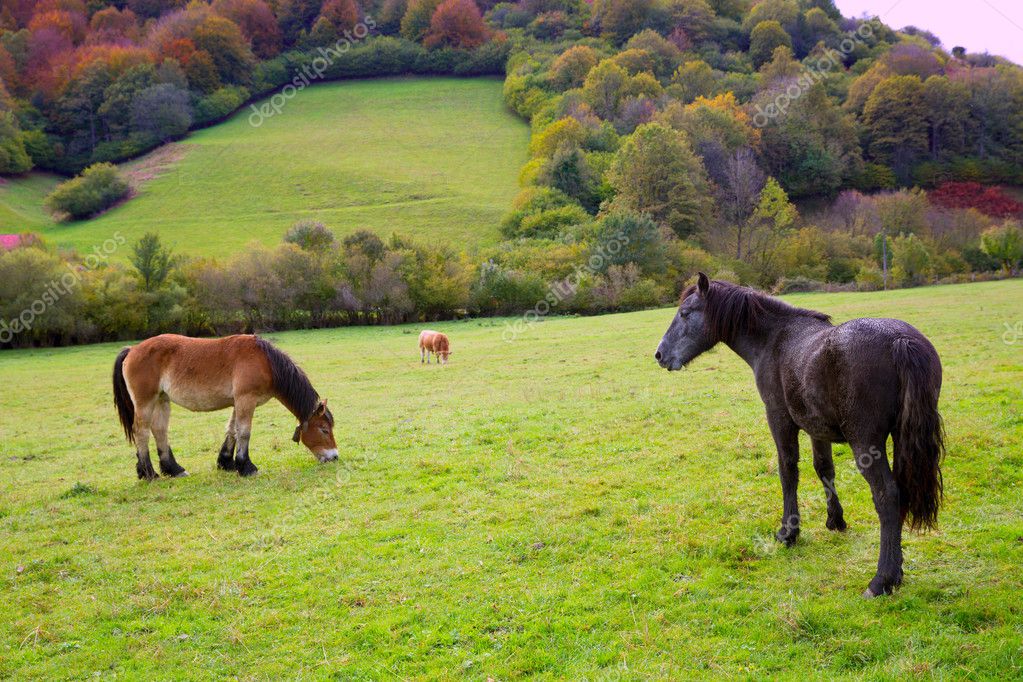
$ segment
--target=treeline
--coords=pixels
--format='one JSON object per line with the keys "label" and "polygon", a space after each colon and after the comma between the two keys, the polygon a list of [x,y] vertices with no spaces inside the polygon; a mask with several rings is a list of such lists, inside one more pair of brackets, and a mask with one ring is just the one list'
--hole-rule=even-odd
{"label": "treeline", "polygon": [[[140,338],[164,332],[204,335],[370,324],[386,324],[489,315],[587,314],[638,309],[672,303],[698,269],[737,283],[770,271],[780,293],[834,287],[869,290],[890,286],[973,280],[1011,274],[1023,258],[1023,231],[1015,222],[998,226],[975,210],[935,208],[919,190],[868,197],[852,191],[842,196],[816,226],[795,220],[779,240],[760,240],[754,266],[715,256],[665,231],[647,214],[614,210],[598,220],[552,229],[548,236],[512,240],[474,256],[396,236],[385,241],[363,230],[338,241],[321,223],[297,223],[277,248],[254,246],[226,261],[177,257],[152,233],[130,245],[119,235],[90,254],[57,252],[33,237],[0,256],[0,347],[45,346]],[[759,206],[767,231],[796,215],[772,199]],[[523,229],[527,207],[520,204],[504,223],[507,229]],[[530,200],[549,205],[565,199],[548,190],[542,190]],[[119,249],[130,250],[126,265]]]}

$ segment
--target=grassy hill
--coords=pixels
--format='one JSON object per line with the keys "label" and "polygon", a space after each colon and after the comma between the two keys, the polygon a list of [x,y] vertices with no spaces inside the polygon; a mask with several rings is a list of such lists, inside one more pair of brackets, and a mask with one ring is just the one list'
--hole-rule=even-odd
{"label": "grassy hill", "polygon": [[946,369],[942,403],[950,449],[944,468],[947,499],[937,532],[906,535],[906,583],[894,597],[868,601],[858,597],[877,565],[878,524],[868,492],[846,447],[836,447],[837,485],[850,526],[844,535],[824,530],[825,500],[804,438],[801,495],[804,529],[797,546],[784,551],[772,539],[782,509],[775,454],[749,368],[721,347],[679,375],[661,371],[650,357],[673,311],[548,320],[508,344],[502,319],[441,324],[454,340],[451,365],[420,367],[414,327],[360,328],[279,334],[272,338],[299,361],[334,408],[343,460],[323,467],[291,441],[293,418],[274,401],[257,412],[251,451],[262,475],[250,481],[214,470],[226,413],[193,414],[174,407],[171,443],[191,477],[140,485],[110,402],[109,369],[121,344],[0,353],[0,589],[0,678],[91,677],[95,671],[152,680],[186,669],[191,677],[350,679],[393,677],[511,679],[518,676],[647,678],[796,676],[900,679],[913,676],[1007,678],[1023,676],[1020,592],[1023,530],[1020,514],[1023,371],[1020,343],[1002,334],[1019,320],[1023,282],[1019,280],[866,294],[793,296],[790,301],[846,318],[894,314],[913,323],[934,341]]}
{"label": "grassy hill", "polygon": [[32,176],[0,185],[0,233],[39,229],[49,241],[87,251],[119,231],[131,241],[147,231],[156,231],[179,252],[224,257],[253,240],[275,244],[296,220],[321,220],[341,235],[366,227],[386,237],[395,231],[427,239],[463,245],[497,242],[499,221],[517,191],[517,172],[526,159],[529,128],[504,107],[499,79],[450,79],[352,81],[317,85],[304,90],[258,128],[249,124],[249,108],[224,123],[189,135],[182,142],[124,166],[127,173],[145,180],[139,196],[93,220],[56,225],[41,211],[41,199],[56,181],[50,176]]}

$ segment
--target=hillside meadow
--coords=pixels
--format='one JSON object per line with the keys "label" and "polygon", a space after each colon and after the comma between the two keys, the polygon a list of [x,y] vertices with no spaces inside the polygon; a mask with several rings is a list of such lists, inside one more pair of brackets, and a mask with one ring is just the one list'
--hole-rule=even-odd
{"label": "hillside meadow", "polygon": [[190,477],[139,484],[111,403],[110,368],[120,344],[0,353],[0,677],[7,678],[431,679],[760,677],[884,679],[927,678],[1009,678],[1023,676],[1021,484],[1023,480],[1023,337],[1013,333],[1023,318],[1023,283],[1018,280],[865,294],[807,294],[786,299],[831,313],[837,321],[862,316],[899,316],[929,335],[943,358],[945,377],[941,406],[947,427],[946,502],[937,531],[905,537],[906,582],[894,597],[866,601],[858,597],[876,567],[879,522],[846,447],[836,447],[837,485],[850,527],[843,535],[824,530],[825,502],[803,439],[801,506],[805,526],[797,546],[785,551],[772,540],[782,508],[774,451],[749,369],[724,347],[697,360],[688,371],[671,375],[657,367],[651,355],[674,311],[667,309],[597,317],[548,319],[505,342],[506,319],[438,323],[452,338],[454,354],[448,366],[420,365],[414,326],[293,332],[269,335],[305,368],[337,417],[341,462],[325,466],[290,441],[294,420],[276,401],[257,411],[251,452],[262,473],[251,481],[214,469],[227,413],[193,414],[174,407],[170,441]]}
{"label": "hillside meadow", "polygon": [[278,244],[287,230],[298,220],[316,220],[327,224],[341,237],[358,229],[367,228],[386,238],[395,232],[430,241],[468,246],[498,242],[500,220],[517,192],[517,173],[527,157],[529,130],[503,103],[500,79],[402,78],[315,84],[288,100],[280,113],[263,119],[257,127],[249,123],[252,111],[248,106],[224,123],[195,132],[140,159],[122,164],[122,170],[141,187],[137,196],[94,219],[58,224],[42,210],[42,200],[57,182],[56,176],[33,174],[0,184],[0,232],[39,231],[50,243],[87,252],[119,231],[131,243],[147,231],[155,231],[178,252],[191,255],[228,257],[254,240],[266,245]]}

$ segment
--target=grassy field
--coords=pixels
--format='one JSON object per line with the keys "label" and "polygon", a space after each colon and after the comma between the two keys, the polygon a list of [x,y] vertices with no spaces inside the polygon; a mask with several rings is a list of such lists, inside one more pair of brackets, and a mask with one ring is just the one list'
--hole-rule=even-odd
{"label": "grassy field", "polygon": [[667,374],[650,355],[671,318],[672,310],[542,322],[511,343],[502,341],[502,319],[440,324],[453,337],[453,361],[445,367],[419,365],[415,326],[284,333],[271,337],[306,368],[335,411],[342,461],[325,466],[290,441],[293,419],[275,401],[257,411],[251,453],[262,474],[251,481],[214,469],[226,413],[192,414],[175,407],[170,438],[189,478],[139,484],[111,404],[109,371],[119,345],[0,353],[0,679],[170,678],[312,679],[581,677],[627,679],[696,677],[1010,678],[1023,676],[1023,516],[1023,340],[1004,333],[1023,319],[1023,280],[868,294],[800,295],[788,300],[829,312],[837,318],[896,315],[918,326],[941,352],[945,373],[942,409],[950,437],[944,471],[947,496],[938,531],[906,536],[906,583],[895,596],[868,601],[859,597],[876,568],[879,522],[847,447],[836,448],[837,485],[850,526],[844,535],[825,530],[825,499],[803,441],[801,504],[805,529],[796,546],[786,551],[772,540],[782,510],[774,451],[749,369],[724,347],[699,360],[685,373]]}
{"label": "grassy field", "polygon": [[248,107],[226,122],[190,135],[174,147],[173,154],[158,150],[155,164],[149,158],[125,166],[127,172],[153,178],[144,182],[139,196],[93,220],[57,225],[43,213],[40,202],[55,182],[54,177],[34,175],[0,185],[0,233],[39,229],[49,241],[87,251],[119,231],[132,241],[147,231],[158,231],[178,252],[225,257],[254,240],[267,244],[277,243],[294,222],[304,219],[321,220],[341,235],[366,227],[386,237],[395,232],[463,246],[498,241],[498,225],[517,190],[517,172],[526,159],[529,128],[504,107],[500,79],[437,79],[352,81],[312,86],[288,101],[282,112],[265,120],[258,128],[250,125]]}

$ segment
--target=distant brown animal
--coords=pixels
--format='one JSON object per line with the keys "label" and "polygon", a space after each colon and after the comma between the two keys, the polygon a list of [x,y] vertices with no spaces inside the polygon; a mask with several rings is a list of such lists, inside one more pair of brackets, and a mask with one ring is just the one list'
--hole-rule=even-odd
{"label": "distant brown animal", "polygon": [[446,364],[451,351],[448,337],[442,333],[430,330],[423,330],[419,337],[419,347],[421,351],[421,363],[425,362],[429,365],[431,352],[438,357],[438,362]]}
{"label": "distant brown animal", "polygon": [[212,411],[234,406],[217,462],[219,468],[237,472],[244,477],[256,474],[258,470],[249,457],[248,447],[254,410],[275,396],[299,421],[292,440],[304,444],[322,462],[337,460],[338,453],[333,434],[334,419],[325,401],[321,400],[303,371],[284,353],[265,340],[252,335],[238,335],[215,339],[200,339],[165,333],[124,349],[116,358],[113,373],[114,400],[127,440],[136,446],[138,478],[148,480],[157,478],[150,459],[148,445],[150,433],[155,437],[161,474],[181,477],[188,474],[175,460],[167,437],[171,402],[193,411]]}

